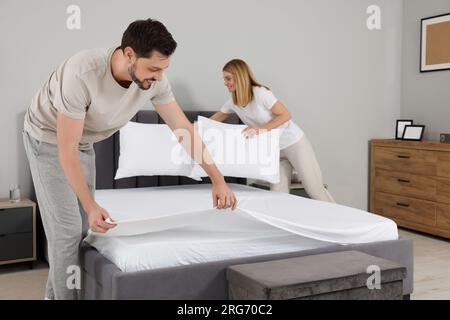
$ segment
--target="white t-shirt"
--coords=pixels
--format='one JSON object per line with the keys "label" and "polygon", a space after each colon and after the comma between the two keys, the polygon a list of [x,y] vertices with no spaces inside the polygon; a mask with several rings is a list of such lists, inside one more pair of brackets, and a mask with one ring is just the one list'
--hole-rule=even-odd
{"label": "white t-shirt", "polygon": [[[261,127],[265,125],[277,116],[271,112],[271,109],[278,100],[272,92],[263,87],[257,87],[253,87],[254,98],[247,106],[243,107],[236,106],[231,98],[224,104],[220,110],[223,113],[231,113],[235,112],[239,117],[243,123],[249,126]],[[288,147],[300,140],[304,133],[291,119],[277,128],[282,129],[280,137],[280,150]]]}

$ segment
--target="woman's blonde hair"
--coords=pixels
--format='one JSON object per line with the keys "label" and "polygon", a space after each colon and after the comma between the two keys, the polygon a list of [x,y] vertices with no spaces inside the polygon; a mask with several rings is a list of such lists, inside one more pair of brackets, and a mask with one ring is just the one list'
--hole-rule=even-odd
{"label": "woman's blonde hair", "polygon": [[240,107],[244,107],[248,105],[253,99],[253,86],[263,87],[269,90],[269,88],[257,82],[253,73],[250,68],[245,61],[238,59],[233,59],[225,64],[222,70],[232,74],[234,78],[236,90],[232,93],[232,97],[234,104]]}

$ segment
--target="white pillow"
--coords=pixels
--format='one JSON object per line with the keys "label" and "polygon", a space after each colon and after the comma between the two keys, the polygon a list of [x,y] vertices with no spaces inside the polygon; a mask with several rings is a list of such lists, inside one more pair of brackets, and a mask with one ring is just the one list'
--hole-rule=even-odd
{"label": "white pillow", "polygon": [[[279,138],[280,133],[278,128],[260,134],[248,139],[243,136],[242,132],[246,127],[246,125],[235,125],[223,123],[200,116],[198,118],[198,131],[201,138],[205,144],[215,163],[218,168],[224,176],[240,177],[244,178],[264,180],[270,183],[279,183],[279,163],[280,159]],[[203,177],[207,176],[206,172],[197,164],[193,171],[193,176]]]}
{"label": "white pillow", "polygon": [[149,124],[130,122],[120,130],[120,153],[118,163],[118,168],[114,179],[138,176],[168,175],[179,176],[186,176],[198,180],[202,179],[196,178],[191,175],[195,163],[178,141],[176,136],[168,126],[163,124]]}

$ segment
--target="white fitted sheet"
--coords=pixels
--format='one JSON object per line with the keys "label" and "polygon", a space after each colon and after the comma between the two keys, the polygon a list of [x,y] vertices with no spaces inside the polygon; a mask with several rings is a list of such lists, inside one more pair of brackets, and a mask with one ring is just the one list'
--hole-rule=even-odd
{"label": "white fitted sheet", "polygon": [[245,257],[298,251],[316,248],[334,244],[300,236],[271,226],[240,214],[217,214],[216,210],[210,210],[206,219],[200,223],[174,229],[131,236],[106,237],[96,236],[92,234],[87,237],[86,241],[117,266],[122,271],[129,272],[216,261]]}
{"label": "white fitted sheet", "polygon": [[85,240],[116,265],[123,271],[137,271],[236,258],[306,250],[334,244],[362,243],[398,239],[397,226],[393,221],[361,210],[281,193],[271,192],[237,184],[230,185],[240,202],[236,211],[211,209],[212,205],[210,184],[126,189],[96,190],[96,201],[110,213],[114,220],[118,222],[118,226],[104,235],[91,232]]}

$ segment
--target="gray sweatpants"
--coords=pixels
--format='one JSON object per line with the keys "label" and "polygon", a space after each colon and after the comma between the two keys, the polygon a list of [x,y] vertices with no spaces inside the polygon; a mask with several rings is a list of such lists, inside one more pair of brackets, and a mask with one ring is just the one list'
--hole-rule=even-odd
{"label": "gray sweatpants", "polygon": [[292,173],[292,169],[296,170],[307,194],[313,199],[330,202],[336,202],[324,186],[322,175],[319,165],[312,147],[305,134],[299,141],[288,147],[280,151],[280,182],[277,184],[271,184],[270,189],[271,191],[275,191],[289,193],[289,185],[291,181]]}
{"label": "gray sweatpants", "polygon": [[[49,299],[77,299],[79,294],[81,270],[79,260],[79,248],[82,240],[85,236],[89,227],[86,215],[76,195],[70,186],[59,162],[57,145],[36,140],[23,130],[23,140],[26,153],[28,158],[39,208],[48,244],[49,272],[46,289],[45,297]],[[94,197],[95,185],[95,154],[94,149],[79,151],[78,153],[91,193]]]}

